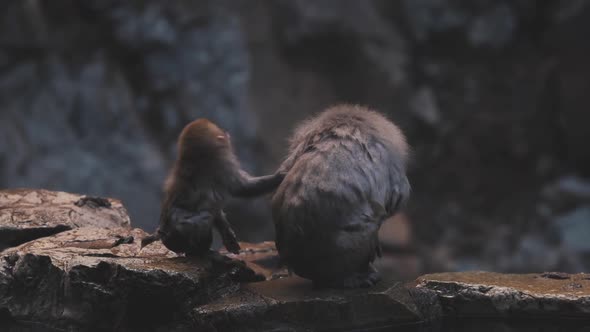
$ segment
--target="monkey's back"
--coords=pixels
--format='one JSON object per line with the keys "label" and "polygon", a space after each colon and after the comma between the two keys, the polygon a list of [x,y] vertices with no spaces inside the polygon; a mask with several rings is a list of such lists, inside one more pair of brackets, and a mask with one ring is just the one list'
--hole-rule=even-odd
{"label": "monkey's back", "polygon": [[340,106],[328,110],[298,128],[293,138],[289,156],[280,168],[288,173],[273,197],[273,217],[275,221],[277,246],[283,260],[299,275],[314,280],[330,280],[344,274],[363,270],[376,256],[378,244],[377,232],[384,217],[394,214],[403,199],[408,196],[409,186],[405,174],[405,165],[407,146],[399,129],[380,114],[355,106]]}

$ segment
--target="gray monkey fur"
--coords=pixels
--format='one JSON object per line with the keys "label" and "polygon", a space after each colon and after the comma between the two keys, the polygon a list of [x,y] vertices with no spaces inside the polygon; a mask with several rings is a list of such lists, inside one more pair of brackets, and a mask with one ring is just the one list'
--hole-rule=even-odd
{"label": "gray monkey fur", "polygon": [[340,105],[328,109],[299,126],[292,137],[288,155],[277,172],[287,174],[272,197],[272,209],[276,232],[276,244],[282,261],[295,273],[314,282],[317,287],[339,287],[348,288],[373,286],[379,279],[379,275],[371,264],[380,253],[378,231],[383,221],[396,213],[409,197],[410,187],[406,174],[408,146],[400,129],[382,115],[360,106]]}

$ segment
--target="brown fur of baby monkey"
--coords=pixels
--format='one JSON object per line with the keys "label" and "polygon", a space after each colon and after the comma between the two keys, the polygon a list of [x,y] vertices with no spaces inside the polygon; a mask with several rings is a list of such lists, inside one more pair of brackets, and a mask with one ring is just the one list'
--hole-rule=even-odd
{"label": "brown fur of baby monkey", "polygon": [[224,245],[230,252],[237,253],[240,249],[235,235],[223,211],[224,204],[228,196],[245,197],[252,197],[271,192],[279,185],[283,177],[280,173],[254,178],[241,169],[239,162],[233,151],[229,135],[215,124],[206,119],[198,119],[187,125],[180,135],[178,142],[178,157],[165,184],[165,196],[162,204],[159,227],[156,233],[142,240],[142,247],[159,239],[167,248],[175,252],[190,255],[201,255],[208,252],[212,242],[212,232],[214,227],[220,234]]}
{"label": "brown fur of baby monkey", "polygon": [[359,106],[339,105],[328,109],[298,127],[291,141],[288,156],[278,170],[287,174],[272,198],[273,217],[276,231],[276,243],[281,259],[295,274],[313,281],[315,286],[343,288],[368,287],[378,283],[379,275],[371,264],[380,253],[378,231],[383,221],[397,212],[409,196],[410,186],[406,176],[408,146],[400,129],[381,114]]}

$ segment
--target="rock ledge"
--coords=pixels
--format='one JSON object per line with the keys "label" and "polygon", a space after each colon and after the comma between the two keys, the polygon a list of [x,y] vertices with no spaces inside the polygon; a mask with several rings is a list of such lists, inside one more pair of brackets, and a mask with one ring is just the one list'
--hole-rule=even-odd
{"label": "rock ledge", "polygon": [[565,273],[553,272],[538,274],[504,274],[488,272],[462,272],[458,273],[446,273],[426,275],[418,278],[416,288],[425,288],[436,292],[446,316],[470,317],[492,317],[507,318],[519,316],[542,316],[546,318],[550,316],[561,318],[581,318],[590,319],[590,274],[576,274],[570,275]]}
{"label": "rock ledge", "polygon": [[[8,248],[0,253],[0,330],[50,329],[143,331],[149,330],[184,331],[278,331],[393,329],[435,322],[459,321],[458,326],[469,326],[476,330],[504,320],[526,317],[527,328],[537,321],[530,318],[551,318],[553,322],[576,317],[576,322],[590,322],[590,275],[553,272],[515,275],[484,272],[442,273],[426,275],[407,285],[397,280],[384,280],[374,288],[350,290],[318,290],[308,281],[290,276],[279,263],[278,254],[273,242],[241,243],[242,249],[238,255],[213,252],[201,258],[182,257],[168,250],[158,241],[141,249],[139,240],[147,235],[143,230],[131,228],[125,209],[118,200],[82,196],[41,190],[0,191],[0,239]],[[579,324],[568,322],[568,328],[576,330]]]}

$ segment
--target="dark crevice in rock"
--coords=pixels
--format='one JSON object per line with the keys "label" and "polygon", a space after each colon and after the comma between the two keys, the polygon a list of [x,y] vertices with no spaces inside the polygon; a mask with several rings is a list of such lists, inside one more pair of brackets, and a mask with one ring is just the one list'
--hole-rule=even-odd
{"label": "dark crevice in rock", "polygon": [[87,254],[82,254],[82,256],[91,257],[105,257],[116,258],[120,256],[118,256],[113,254],[107,253],[91,253]]}
{"label": "dark crevice in rock", "polygon": [[92,208],[96,208],[101,207],[110,208],[111,204],[108,199],[100,197],[86,196],[84,196],[74,203],[77,207],[88,206]]}
{"label": "dark crevice in rock", "polygon": [[66,231],[71,229],[71,227],[64,225],[57,225],[59,226],[44,228],[32,228],[26,229],[14,228],[0,227],[0,251],[10,247],[13,247],[32,240],[53,235],[62,232]]}
{"label": "dark crevice in rock", "polygon": [[130,244],[134,242],[134,237],[132,236],[124,237],[120,236],[116,237],[118,238],[116,242],[115,242],[113,246],[117,246],[123,244]]}
{"label": "dark crevice in rock", "polygon": [[552,279],[563,280],[570,279],[570,275],[566,273],[558,272],[545,272],[541,274],[540,277],[545,278]]}

